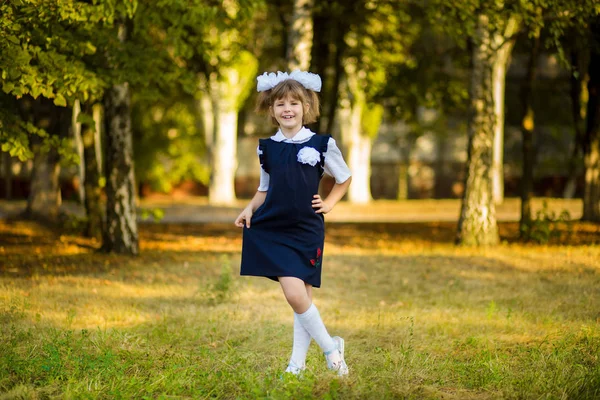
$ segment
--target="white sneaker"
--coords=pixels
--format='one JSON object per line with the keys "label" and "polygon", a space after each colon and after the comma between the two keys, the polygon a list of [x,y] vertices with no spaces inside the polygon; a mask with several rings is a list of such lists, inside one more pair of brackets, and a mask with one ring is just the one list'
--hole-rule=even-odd
{"label": "white sneaker", "polygon": [[[349,371],[348,367],[345,361],[344,355],[345,349],[345,343],[343,338],[336,336],[332,338],[336,345],[336,349],[329,352],[325,353],[325,356],[327,361],[327,365],[329,369],[337,371],[338,376],[344,376],[348,375]],[[334,362],[330,357],[334,352],[338,352],[339,356],[339,361]]]}
{"label": "white sneaker", "polygon": [[285,371],[285,373],[289,373],[295,375],[300,375],[306,368],[305,364],[304,364],[300,367],[295,364],[294,362],[290,361]]}

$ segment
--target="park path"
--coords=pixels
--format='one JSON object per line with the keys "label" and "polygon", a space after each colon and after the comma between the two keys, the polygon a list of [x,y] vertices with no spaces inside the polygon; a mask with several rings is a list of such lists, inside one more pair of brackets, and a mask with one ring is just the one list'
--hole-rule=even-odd
{"label": "park path", "polygon": [[[327,222],[449,222],[458,220],[460,205],[460,199],[445,199],[443,200],[406,200],[402,201],[378,200],[366,205],[355,205],[344,202],[340,202],[331,213],[326,216]],[[247,200],[237,202],[232,206],[209,206],[206,197],[182,198],[177,199],[166,197],[147,199],[140,202],[140,209],[150,210],[158,208],[164,211],[163,223],[232,223],[243,207],[247,204]],[[582,204],[581,199],[568,199],[538,198],[533,201],[533,213],[542,208],[543,202],[547,202],[549,210],[559,214],[564,210],[569,212],[571,219],[577,219],[581,218]],[[520,216],[520,200],[515,198],[508,198],[501,205],[497,206],[497,220],[505,222],[518,221]],[[18,201],[12,201],[0,200],[0,219],[16,215],[25,209],[26,202],[22,200]],[[64,211],[83,216],[83,208],[75,202],[65,202],[62,207]]]}

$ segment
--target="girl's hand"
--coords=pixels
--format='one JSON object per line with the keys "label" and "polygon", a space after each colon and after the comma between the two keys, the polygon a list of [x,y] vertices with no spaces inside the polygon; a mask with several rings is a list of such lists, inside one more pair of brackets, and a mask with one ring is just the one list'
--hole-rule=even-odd
{"label": "girl's hand", "polygon": [[253,213],[252,209],[250,207],[246,207],[237,218],[235,221],[235,225],[238,227],[243,228],[245,223],[247,228],[250,228],[251,220]]}
{"label": "girl's hand", "polygon": [[312,203],[312,207],[314,208],[316,213],[320,213],[325,214],[331,211],[332,207],[319,196],[321,195],[315,194],[313,197]]}

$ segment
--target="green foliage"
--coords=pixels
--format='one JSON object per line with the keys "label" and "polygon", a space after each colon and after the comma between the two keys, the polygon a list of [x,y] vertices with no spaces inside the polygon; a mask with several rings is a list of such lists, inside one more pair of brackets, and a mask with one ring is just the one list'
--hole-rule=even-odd
{"label": "green foliage", "polygon": [[152,219],[152,221],[157,222],[161,222],[161,221],[164,217],[165,213],[163,209],[159,208],[153,208],[149,209],[145,208],[143,208],[139,211],[140,217],[143,221],[144,220]]}
{"label": "green foliage", "polygon": [[[210,5],[202,1],[154,1],[102,0],[93,2],[40,0],[0,3],[0,36],[7,39],[0,42],[0,74],[2,91],[16,100],[28,95],[35,99],[41,96],[52,100],[56,106],[71,106],[75,100],[92,103],[100,100],[105,90],[115,83],[127,81],[136,92],[147,98],[158,99],[175,86],[193,92],[195,66],[184,58],[188,55],[182,43],[196,45],[199,37],[185,29],[206,26],[205,22],[218,15],[219,5]],[[32,157],[26,135],[33,132],[30,126],[23,127],[15,114],[1,112],[0,117],[0,138],[3,149],[22,159]],[[126,21],[130,36],[123,42],[118,39],[118,28]],[[240,1],[239,6],[246,6],[249,1]],[[200,53],[204,47],[197,46]],[[245,15],[245,9],[238,14]]]}
{"label": "green foliage", "polygon": [[179,100],[171,103],[163,102],[151,102],[146,99],[134,98],[134,106],[132,120],[134,139],[134,154],[136,165],[136,181],[150,184],[153,190],[167,192],[174,186],[187,179],[199,181],[207,184],[209,180],[209,168],[200,161],[206,150],[204,139],[199,133],[196,120],[193,101],[183,95]]}
{"label": "green foliage", "polygon": [[239,111],[243,106],[245,102],[256,86],[256,80],[255,80],[258,70],[258,61],[254,55],[248,51],[241,51],[234,67],[237,71],[240,77],[239,91],[235,103],[235,109]]}
{"label": "green foliage", "polygon": [[382,120],[384,111],[384,107],[379,104],[375,104],[371,103],[365,105],[361,119],[362,129],[362,133],[373,139],[375,139],[378,133]]}
{"label": "green foliage", "polygon": [[91,4],[71,0],[58,2],[45,0],[22,2],[3,2],[0,6],[0,13],[3,17],[0,26],[0,36],[8,38],[0,44],[0,70],[3,91],[18,98],[29,94],[35,99],[40,95],[53,100],[57,106],[67,106],[67,99],[78,97],[86,100],[100,95],[105,83],[99,76],[87,67],[85,60],[96,53],[97,49],[92,42],[92,33],[100,37],[103,32],[93,32],[95,7]]}
{"label": "green foliage", "polygon": [[[344,64],[354,64],[354,71],[345,71],[357,75],[351,79],[358,79],[358,85],[352,86],[350,90],[364,92],[367,102],[377,101],[381,92],[390,81],[388,71],[393,66],[412,62],[407,50],[418,31],[418,27],[412,23],[412,17],[408,14],[408,9],[399,2],[377,1],[358,1],[349,3],[343,7],[348,7],[348,13],[353,13],[346,25],[347,32],[344,38],[345,47],[344,52]],[[355,96],[363,97],[356,92]]]}
{"label": "green foliage", "polygon": [[[477,18],[484,14],[488,19],[492,35],[498,35],[503,36],[508,21],[515,17],[520,25],[522,31],[531,34],[542,29],[548,32],[548,46],[554,47],[560,54],[563,50],[559,40],[570,28],[583,29],[588,24],[590,17],[600,14],[600,8],[595,0],[521,0],[487,1],[476,0],[462,1],[432,0],[427,3],[426,12],[428,16],[441,30],[447,34],[458,44],[465,49],[469,41],[476,43],[479,39],[476,34]],[[496,44],[496,48],[504,44],[506,40],[514,40],[514,37],[505,38]]]}
{"label": "green foliage", "polygon": [[532,241],[541,244],[547,244],[552,238],[560,238],[565,230],[567,238],[572,234],[572,222],[569,211],[565,210],[561,211],[558,215],[555,211],[549,209],[547,201],[544,201],[541,209],[536,212],[536,216],[530,221],[524,224],[521,228],[520,234],[522,239],[526,241]]}

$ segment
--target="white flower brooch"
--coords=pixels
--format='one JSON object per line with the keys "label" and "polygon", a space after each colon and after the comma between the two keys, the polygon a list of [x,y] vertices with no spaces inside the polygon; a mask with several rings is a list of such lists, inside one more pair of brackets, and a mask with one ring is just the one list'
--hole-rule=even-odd
{"label": "white flower brooch", "polygon": [[303,147],[298,153],[297,158],[298,162],[305,164],[309,164],[314,167],[321,159],[320,153],[315,148],[311,147]]}

